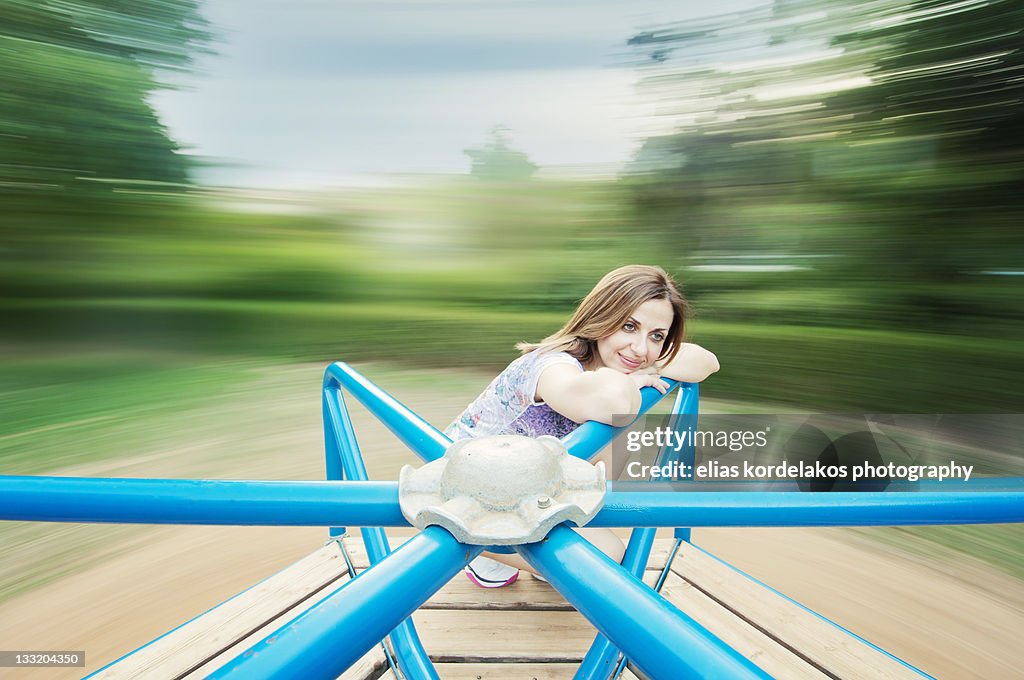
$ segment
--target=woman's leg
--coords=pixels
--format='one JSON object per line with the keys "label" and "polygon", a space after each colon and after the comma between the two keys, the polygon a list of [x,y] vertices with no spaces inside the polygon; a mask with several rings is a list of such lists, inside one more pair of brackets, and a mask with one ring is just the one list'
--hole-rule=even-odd
{"label": "woman's leg", "polygon": [[[624,554],[625,547],[621,539],[612,531],[606,528],[574,528],[574,530],[613,560],[620,563]],[[536,572],[525,560],[516,553],[508,554],[497,554],[488,552],[483,555],[510,566],[536,574]]]}
{"label": "woman's leg", "polygon": [[[621,563],[625,550],[625,546],[622,540],[612,531],[606,528],[587,528],[572,528],[617,563]],[[535,574],[537,573],[525,560],[516,553],[500,554],[486,552],[481,555],[509,566]],[[611,455],[611,447],[608,447],[598,455],[591,459],[592,464],[602,460],[606,467],[606,479],[615,479],[618,472],[612,468],[613,459]]]}

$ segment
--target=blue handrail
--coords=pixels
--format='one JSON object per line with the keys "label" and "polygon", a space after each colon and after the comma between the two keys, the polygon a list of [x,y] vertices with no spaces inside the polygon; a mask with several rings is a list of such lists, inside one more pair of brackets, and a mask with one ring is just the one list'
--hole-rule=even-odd
{"label": "blue handrail", "polygon": [[[366,483],[368,477],[349,414],[340,390],[343,386],[357,397],[362,403],[415,451],[426,459],[440,457],[450,440],[403,405],[345,364],[339,362],[329,366],[324,376],[322,397],[325,439],[329,444],[325,450],[326,457],[339,456],[341,469],[346,478]],[[394,649],[395,660],[407,680],[439,680],[439,676],[422,644],[411,618],[402,618],[388,635]],[[391,551],[385,531],[379,526],[362,527],[361,532],[371,567],[383,561]],[[332,471],[332,463],[328,460],[328,472]],[[331,536],[337,535],[337,531],[331,530]]]}
{"label": "blue handrail", "polygon": [[[0,520],[70,522],[261,526],[331,526],[345,523],[377,527],[410,527],[398,508],[398,482],[352,481],[295,481],[98,478],[46,476],[0,476]],[[588,527],[675,527],[681,524],[705,527],[737,526],[758,527],[871,526],[1011,523],[1024,521],[1024,477],[991,479],[981,478],[953,484],[948,491],[934,490],[936,485],[924,485],[916,492],[848,492],[808,493],[797,491],[620,491],[610,484],[603,505]]]}
{"label": "blue handrail", "polygon": [[[608,678],[615,669],[615,665],[620,653],[611,641],[599,631],[574,675],[573,680],[596,680]],[[623,557],[622,566],[636,579],[642,582],[656,535],[656,529],[644,527],[633,529]],[[671,429],[676,430],[681,425],[686,425],[685,418],[681,423],[679,415],[696,416],[698,408],[699,390],[697,385],[684,386],[680,384],[672,410]],[[656,458],[655,465],[664,465],[670,458],[667,442],[660,450]],[[692,467],[694,450],[692,437],[682,455]],[[689,541],[689,529],[683,529],[686,533],[685,539]]]}
{"label": "blue handrail", "polygon": [[333,680],[374,646],[392,629],[408,617],[467,564],[482,549],[461,544],[440,527],[428,527],[355,578],[209,676],[213,678],[275,679],[288,678]]}
{"label": "blue handrail", "polygon": [[708,677],[708,669],[715,669],[715,677],[743,679],[770,677],[762,670],[637,579],[569,528],[558,525],[541,542],[517,546],[516,550],[550,582],[579,611],[646,674],[654,678],[679,679]]}

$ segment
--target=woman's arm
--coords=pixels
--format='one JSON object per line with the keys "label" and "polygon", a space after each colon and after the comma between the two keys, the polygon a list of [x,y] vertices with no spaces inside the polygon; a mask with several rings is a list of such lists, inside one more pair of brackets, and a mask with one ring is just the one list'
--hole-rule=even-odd
{"label": "woman's arm", "polygon": [[720,369],[720,365],[715,354],[698,345],[690,343],[684,343],[671,362],[656,369],[663,377],[686,382],[700,382]]}
{"label": "woman's arm", "polygon": [[549,366],[541,373],[536,391],[536,398],[545,402],[555,411],[578,423],[592,420],[613,425],[613,416],[634,415],[639,411],[641,400],[638,383],[629,376],[609,368],[600,368],[595,371],[580,371],[578,367],[563,363]]}

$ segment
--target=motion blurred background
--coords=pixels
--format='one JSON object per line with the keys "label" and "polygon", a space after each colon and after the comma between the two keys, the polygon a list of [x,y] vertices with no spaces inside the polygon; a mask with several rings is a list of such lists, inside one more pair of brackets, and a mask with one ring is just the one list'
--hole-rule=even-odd
{"label": "motion blurred background", "polygon": [[[372,360],[394,372],[430,366],[492,373],[514,357],[514,342],[539,339],[558,327],[599,276],[621,263],[656,263],[673,272],[696,307],[689,338],[716,351],[724,367],[702,390],[705,396],[754,408],[887,413],[1019,413],[1024,372],[1024,106],[1024,5],[1013,0],[636,2],[382,2],[179,0],[0,0],[0,465],[6,474],[52,472],[80,462],[142,451],[178,431],[174,424],[128,436],[113,425],[204,405],[244,378],[241,367]],[[1019,572],[1020,531],[1005,526],[985,550]]]}
{"label": "motion blurred background", "polygon": [[[487,3],[280,3],[114,2],[2,0],[0,156],[3,340],[8,353],[97,346],[295,360],[367,359],[496,368],[510,360],[513,342],[547,335],[605,270],[629,262],[659,263],[679,277],[697,310],[690,337],[718,352],[726,368],[706,389],[711,395],[794,404],[808,408],[912,412],[1020,412],[1024,270],[1022,119],[1024,7],[999,1],[695,3],[674,11],[665,3]],[[732,15],[693,16],[736,6]]]}

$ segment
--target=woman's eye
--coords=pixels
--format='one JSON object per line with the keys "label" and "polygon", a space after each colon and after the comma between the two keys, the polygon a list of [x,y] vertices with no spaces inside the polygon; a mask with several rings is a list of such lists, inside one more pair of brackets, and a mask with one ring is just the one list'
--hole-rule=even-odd
{"label": "woman's eye", "polygon": [[664,334],[659,333],[655,333],[650,337],[656,342],[662,342],[666,339],[665,338]]}
{"label": "woman's eye", "polygon": [[622,329],[628,332],[632,332],[636,330],[636,325],[630,322],[628,322],[623,325]]}

